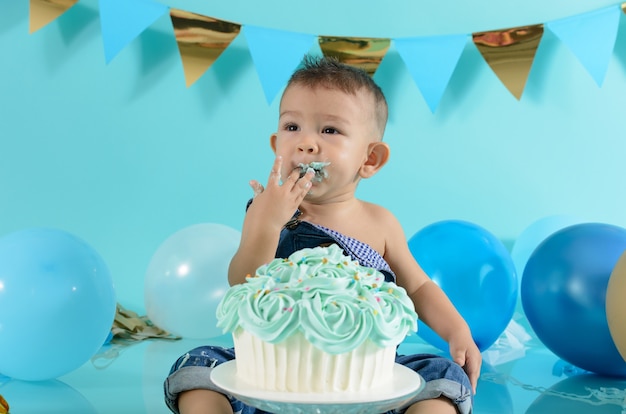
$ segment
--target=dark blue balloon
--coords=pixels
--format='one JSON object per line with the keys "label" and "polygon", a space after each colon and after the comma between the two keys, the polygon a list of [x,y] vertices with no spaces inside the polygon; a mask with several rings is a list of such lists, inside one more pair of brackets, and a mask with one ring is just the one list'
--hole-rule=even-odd
{"label": "dark blue balloon", "polygon": [[[431,278],[447,295],[470,327],[474,340],[481,351],[490,347],[505,330],[513,315],[515,309],[519,288],[515,266],[508,251],[502,242],[484,228],[466,221],[450,220],[434,223],[422,229],[409,239],[409,248],[418,263]],[[448,351],[447,345],[437,334],[424,324],[419,324],[418,335],[441,350]]]}
{"label": "dark blue balloon", "polygon": [[606,294],[611,271],[626,248],[626,229],[613,225],[598,223],[584,223],[567,227],[554,233],[537,246],[529,258],[522,277],[521,294],[523,308],[530,325],[544,345],[562,359],[582,369],[604,375],[626,377],[626,363],[620,355],[611,337],[606,314]]}

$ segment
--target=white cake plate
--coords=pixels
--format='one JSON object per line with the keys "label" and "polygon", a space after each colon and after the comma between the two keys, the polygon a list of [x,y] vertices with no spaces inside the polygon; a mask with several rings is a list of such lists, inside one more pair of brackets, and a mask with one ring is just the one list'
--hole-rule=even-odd
{"label": "white cake plate", "polygon": [[399,364],[395,364],[392,381],[380,388],[359,392],[298,393],[268,391],[260,389],[236,377],[236,361],[230,361],[219,365],[212,370],[211,377],[213,383],[245,404],[272,413],[307,414],[379,414],[399,407],[409,401],[423,389],[424,382],[420,375],[410,369]]}

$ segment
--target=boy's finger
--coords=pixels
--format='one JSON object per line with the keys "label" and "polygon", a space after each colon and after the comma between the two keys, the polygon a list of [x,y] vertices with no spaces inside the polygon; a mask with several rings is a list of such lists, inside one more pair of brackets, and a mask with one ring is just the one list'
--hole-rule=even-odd
{"label": "boy's finger", "polygon": [[309,168],[304,175],[300,178],[299,178],[297,182],[300,186],[300,187],[303,191],[303,197],[307,194],[311,187],[313,178],[315,175],[315,171],[311,168]]}
{"label": "boy's finger", "polygon": [[254,192],[253,197],[254,198],[260,194],[264,191],[264,188],[262,184],[255,180],[251,180],[250,183],[249,183],[253,191]]}
{"label": "boy's finger", "polygon": [[453,361],[462,367],[464,367],[466,362],[466,359],[465,352],[461,350],[456,349],[452,349],[450,350]]}
{"label": "boy's finger", "polygon": [[464,368],[468,374],[472,388],[475,395],[477,386],[477,385],[480,374],[480,362],[475,360],[472,358],[467,360],[467,364],[468,366]]}
{"label": "boy's finger", "polygon": [[[297,183],[302,187],[300,188],[305,188],[307,182],[311,182],[315,175],[315,171],[311,168],[309,168],[304,175],[300,176],[299,170],[292,171],[290,175],[286,179],[284,184],[286,184],[290,187],[287,188],[294,189]],[[310,189],[310,186],[307,187],[307,191],[309,187]]]}
{"label": "boy's finger", "polygon": [[280,185],[281,177],[282,158],[281,156],[277,156],[274,161],[271,172],[269,177],[268,184],[273,184]]}

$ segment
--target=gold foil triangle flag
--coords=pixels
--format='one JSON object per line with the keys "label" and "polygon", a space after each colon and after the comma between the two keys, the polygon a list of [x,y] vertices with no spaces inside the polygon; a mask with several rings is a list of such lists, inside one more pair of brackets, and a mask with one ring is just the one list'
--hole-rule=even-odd
{"label": "gold foil triangle flag", "polygon": [[240,24],[225,21],[172,8],[170,14],[178,47],[182,62],[186,81],[188,87],[198,80],[238,35],[241,28]]}
{"label": "gold foil triangle flag", "polygon": [[9,405],[7,401],[0,395],[0,414],[8,414],[9,412]]}
{"label": "gold foil triangle flag", "polygon": [[625,2],[621,4],[622,11],[626,14],[626,2]]}
{"label": "gold foil triangle flag", "polygon": [[29,32],[33,33],[56,19],[77,3],[79,0],[30,0],[30,22]]}
{"label": "gold foil triangle flag", "polygon": [[526,26],[494,31],[472,33],[473,41],[485,60],[506,88],[519,100],[523,92],[538,46],[545,30],[542,24],[537,25]]}
{"label": "gold foil triangle flag", "polygon": [[390,45],[390,38],[339,37],[319,36],[318,40],[321,49],[324,56],[337,58],[342,63],[361,68],[367,72],[370,76],[374,75],[386,53]]}

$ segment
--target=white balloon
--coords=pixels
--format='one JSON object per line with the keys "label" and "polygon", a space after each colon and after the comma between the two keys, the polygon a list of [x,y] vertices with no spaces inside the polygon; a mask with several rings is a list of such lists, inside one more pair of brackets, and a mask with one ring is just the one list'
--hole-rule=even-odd
{"label": "white balloon", "polygon": [[144,297],[147,315],[153,324],[171,333],[182,337],[199,339],[216,337],[223,333],[216,326],[216,309],[229,286],[227,278],[228,267],[231,259],[238,247],[240,239],[240,232],[227,226],[213,223],[202,223],[187,227],[173,234],[162,243],[152,257],[145,276],[145,284]]}

